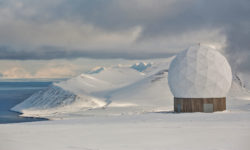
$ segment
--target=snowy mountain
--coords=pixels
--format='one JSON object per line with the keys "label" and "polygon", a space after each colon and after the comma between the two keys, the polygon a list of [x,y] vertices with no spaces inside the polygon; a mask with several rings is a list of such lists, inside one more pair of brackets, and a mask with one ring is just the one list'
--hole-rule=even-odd
{"label": "snowy mountain", "polygon": [[236,99],[242,99],[249,100],[250,98],[250,93],[249,95],[250,91],[249,90],[245,88],[244,84],[240,77],[236,74],[234,74],[233,77],[233,81],[231,87],[231,89],[228,95],[230,97]]}
{"label": "snowy mountain", "polygon": [[[169,89],[167,80],[168,74],[168,69],[172,58],[170,58],[165,61],[158,63],[138,63],[131,66],[124,66],[120,65],[106,68],[100,67],[96,68],[91,71],[68,80],[53,84],[45,90],[36,93],[21,103],[12,108],[11,110],[23,113],[23,116],[37,116],[51,118],[56,118],[89,115],[116,115],[147,112],[157,111],[161,110],[168,111],[173,109],[173,96]],[[250,94],[242,85],[239,77],[234,76],[233,82],[229,97],[240,97],[238,96],[250,97]]]}
{"label": "snowy mountain", "polygon": [[139,62],[141,63],[137,63],[131,66],[131,68],[132,68],[140,72],[142,72],[147,69],[147,68],[152,66],[152,64],[151,63]]}

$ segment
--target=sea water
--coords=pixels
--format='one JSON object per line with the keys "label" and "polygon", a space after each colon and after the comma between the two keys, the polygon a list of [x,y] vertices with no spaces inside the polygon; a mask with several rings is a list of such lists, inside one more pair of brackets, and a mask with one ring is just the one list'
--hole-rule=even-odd
{"label": "sea water", "polygon": [[44,118],[20,117],[20,113],[14,112],[10,110],[13,107],[19,103],[23,101],[36,92],[37,92],[46,88],[51,84],[52,84],[52,81],[41,81],[43,82],[35,81],[17,81],[19,82],[11,81],[3,81],[5,82],[0,81],[0,123],[13,123],[24,122],[37,121],[48,120]]}

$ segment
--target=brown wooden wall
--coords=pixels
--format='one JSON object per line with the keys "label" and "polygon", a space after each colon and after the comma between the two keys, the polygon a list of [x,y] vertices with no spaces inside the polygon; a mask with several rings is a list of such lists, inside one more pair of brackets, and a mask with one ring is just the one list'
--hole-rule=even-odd
{"label": "brown wooden wall", "polygon": [[213,104],[213,112],[218,111],[222,111],[226,110],[226,98],[224,97],[222,98],[174,98],[174,110],[175,112],[179,112],[178,108],[178,104],[180,104],[180,112],[204,112],[204,104]]}

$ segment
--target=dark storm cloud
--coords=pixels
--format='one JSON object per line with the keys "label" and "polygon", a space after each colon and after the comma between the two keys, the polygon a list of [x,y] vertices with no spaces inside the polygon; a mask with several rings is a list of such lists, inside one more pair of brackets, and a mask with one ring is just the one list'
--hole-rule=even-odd
{"label": "dark storm cloud", "polygon": [[250,73],[250,23],[247,23],[244,27],[244,24],[239,24],[232,27],[226,32],[227,36],[227,49],[226,47],[227,57],[229,58],[234,70],[243,72],[247,72]]}
{"label": "dark storm cloud", "polygon": [[[76,0],[72,1],[68,0],[43,1],[42,2],[25,0],[21,10],[17,9],[12,13],[20,19],[29,22],[33,22],[46,24],[56,20],[64,20],[72,23],[76,22],[86,23],[103,30],[106,32],[121,31],[129,29],[136,26],[141,26],[143,30],[135,42],[142,43],[151,39],[162,37],[172,37],[180,35],[184,35],[189,32],[205,29],[207,30],[220,29],[222,34],[226,36],[226,54],[229,59],[231,64],[241,70],[248,71],[250,64],[250,28],[250,0],[244,0],[182,0],[178,1],[170,0],[85,0]],[[154,51],[159,47],[155,47],[154,50],[145,50],[145,54],[135,50],[126,51],[130,47],[117,47],[112,51],[100,49],[92,49],[84,48],[80,50],[68,49],[63,47],[59,48],[52,46],[46,48],[34,48],[34,50],[26,50],[26,46],[14,50],[15,45],[9,45],[0,49],[0,59],[43,59],[66,58],[86,57],[95,58],[114,58],[137,59],[163,57],[173,54],[167,50],[163,52]],[[2,0],[0,6],[9,8],[9,2]],[[176,43],[177,46],[182,43]],[[12,3],[17,1],[11,0]],[[7,45],[3,43],[1,45]]]}
{"label": "dark storm cloud", "polygon": [[118,30],[135,26],[136,25],[142,25],[145,29],[143,32],[143,36],[167,36],[170,34],[177,34],[192,30],[197,30],[203,28],[213,28],[218,27],[222,28],[233,27],[232,24],[244,22],[249,22],[250,14],[250,0],[240,0],[236,1],[228,0],[187,0],[183,1],[161,0],[154,0],[152,3],[152,7],[141,9],[144,7],[143,3],[151,2],[151,0],[128,0],[126,3],[122,0],[77,0],[73,3],[70,1],[65,1],[61,6],[56,9],[59,15],[56,18],[62,17],[66,19],[70,19],[74,18],[79,20],[83,20],[107,30]]}

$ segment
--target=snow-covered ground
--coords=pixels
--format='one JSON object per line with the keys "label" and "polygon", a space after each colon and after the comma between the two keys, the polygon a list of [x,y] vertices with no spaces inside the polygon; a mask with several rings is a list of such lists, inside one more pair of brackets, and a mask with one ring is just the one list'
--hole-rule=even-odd
{"label": "snow-covered ground", "polygon": [[[188,113],[178,114],[166,112],[167,113],[150,113],[135,115],[111,116],[107,117],[101,116],[92,116],[75,119],[36,122],[4,125],[0,125],[0,149],[7,150],[73,150],[77,149],[82,150],[160,150],[185,150],[189,149],[196,150],[249,150],[250,145],[249,141],[250,137],[250,113],[241,111],[242,112],[229,112],[205,113]],[[249,106],[249,102],[245,104]]]}
{"label": "snow-covered ground", "polygon": [[234,75],[232,87],[227,97],[227,111],[211,113],[173,113],[173,97],[168,87],[167,77],[169,64],[172,59],[172,57],[164,62],[158,63],[140,63],[129,66],[124,66],[118,65],[107,68],[99,67],[87,73],[78,76],[69,80],[53,84],[47,89],[36,93],[22,103],[12,108],[12,110],[22,112],[24,116],[36,116],[47,117],[54,121],[48,121],[13,124],[4,124],[0,125],[0,149],[7,150],[42,150],[46,149],[61,150],[73,149],[90,150],[106,150],[131,149],[136,150],[140,149],[144,150],[161,149],[179,150],[194,149],[201,150],[250,150],[250,94],[248,90],[241,86],[241,79]]}

